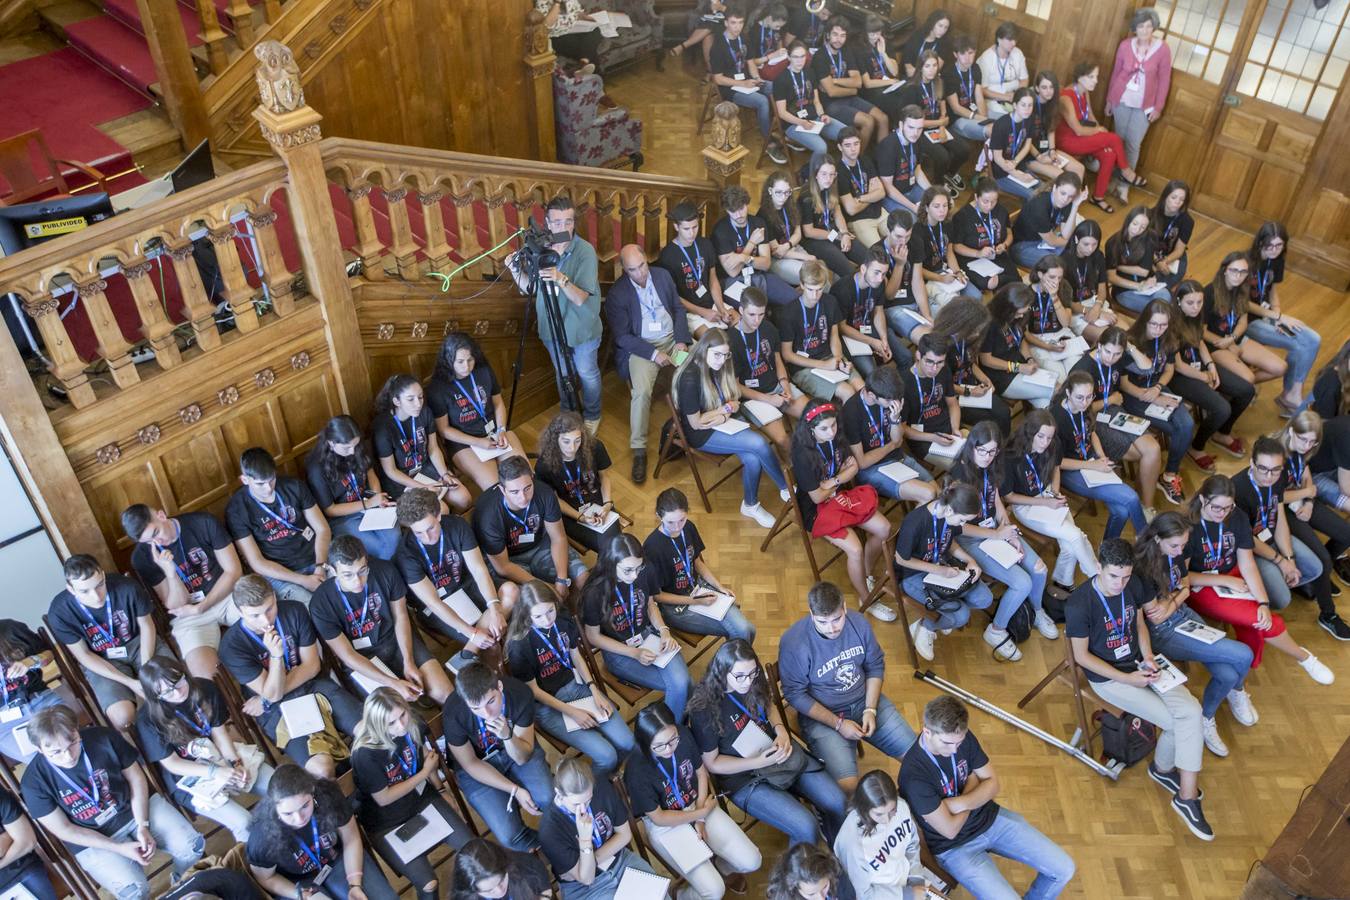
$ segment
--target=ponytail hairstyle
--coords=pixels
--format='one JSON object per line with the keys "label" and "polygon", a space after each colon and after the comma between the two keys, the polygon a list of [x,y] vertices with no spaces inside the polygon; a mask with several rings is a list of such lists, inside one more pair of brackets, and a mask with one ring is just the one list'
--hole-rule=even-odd
{"label": "ponytail hairstyle", "polygon": [[412,386],[421,383],[413,376],[406,373],[399,373],[388,377],[379,391],[374,402],[374,410],[377,415],[384,414],[394,417],[396,413],[394,407],[394,399]]}
{"label": "ponytail hairstyle", "polygon": [[[954,480],[974,486],[981,485],[986,472],[989,476],[997,492],[1000,488],[1003,480],[1003,448],[1004,440],[998,423],[990,418],[976,423],[970,430],[969,435],[955,461],[949,476]],[[975,448],[994,442],[999,448],[987,468],[981,468],[974,459]]]}
{"label": "ponytail hairstyle", "polygon": [[614,609],[611,600],[618,583],[617,565],[625,559],[632,558],[643,559],[645,555],[642,545],[637,539],[626,533],[618,533],[604,545],[583,591],[583,606],[594,602],[602,611],[604,624],[613,629],[618,629],[614,619]]}
{"label": "ponytail hairstyle", "polygon": [[1159,513],[1137,538],[1135,546],[1135,571],[1152,581],[1159,590],[1166,590],[1170,583],[1168,561],[1158,545],[1160,541],[1188,534],[1192,528],[1191,521],[1178,511],[1169,511]]}
{"label": "ponytail hairstyle", "polygon": [[849,800],[849,807],[857,814],[860,828],[864,836],[872,836],[879,825],[871,816],[874,810],[892,803],[898,804],[899,800],[896,784],[890,775],[881,770],[872,770],[864,775],[858,782]]}
{"label": "ponytail hairstyle", "polygon": [[766,890],[766,900],[801,900],[800,885],[817,883],[825,879],[829,880],[828,893],[832,895],[842,875],[841,867],[834,854],[814,844],[798,843],[790,848],[779,860],[771,872]]}
{"label": "ponytail hairstyle", "polygon": [[330,419],[319,433],[318,438],[310,454],[309,460],[316,463],[326,484],[338,483],[348,475],[355,475],[363,491],[366,486],[366,476],[371,464],[371,458],[364,440],[359,441],[352,455],[344,457],[333,450],[331,444],[346,444],[362,437],[362,432],[354,419],[347,415],[339,415]]}
{"label": "ponytail hairstyle", "polygon": [[978,492],[971,486],[962,482],[948,479],[933,502],[937,505],[948,507],[952,514],[964,516],[974,516],[979,514],[981,508]]}
{"label": "ponytail hairstyle", "polygon": [[1051,483],[1051,475],[1061,460],[1061,450],[1057,436],[1052,438],[1043,454],[1037,454],[1034,448],[1034,440],[1039,431],[1045,427],[1056,428],[1055,420],[1049,410],[1033,408],[1024,415],[1020,423],[1014,430],[1007,449],[1007,456],[1015,461],[1024,457],[1030,457],[1036,468],[1036,473],[1042,485],[1047,486]]}
{"label": "ponytail hairstyle", "polygon": [[1172,304],[1173,314],[1169,327],[1169,332],[1175,332],[1178,346],[1199,347],[1203,341],[1204,322],[1203,311],[1193,317],[1186,315],[1181,305],[1182,298],[1194,293],[1204,294],[1204,288],[1196,279],[1189,278],[1182,281],[1175,287]]}
{"label": "ponytail hairstyle", "polygon": [[1333,357],[1318,372],[1314,382],[1319,381],[1330,373],[1334,373],[1340,388],[1340,402],[1336,412],[1337,416],[1350,414],[1350,341],[1346,341]]}
{"label": "ponytail hairstyle", "polygon": [[1247,260],[1246,254],[1240,251],[1234,251],[1226,255],[1222,260],[1211,284],[1214,308],[1215,313],[1221,316],[1226,316],[1232,311],[1238,318],[1247,314],[1250,292],[1249,283],[1251,278],[1245,279],[1236,289],[1230,289],[1226,283],[1226,271],[1234,263]]}
{"label": "ponytail hairstyle", "polygon": [[733,639],[723,643],[709,664],[702,678],[694,688],[688,706],[691,722],[698,714],[711,719],[719,736],[725,733],[727,726],[724,716],[720,715],[721,700],[727,691],[727,677],[733,666],[739,662],[753,661],[760,670],[760,676],[754,680],[743,702],[747,709],[758,710],[763,709],[766,716],[770,700],[767,685],[759,659],[750,643],[742,639]]}
{"label": "ponytail hairstyle", "polygon": [[453,871],[451,877],[450,900],[481,900],[482,895],[477,888],[478,883],[488,879],[510,878],[511,865],[507,850],[490,840],[475,836],[454,855]]}
{"label": "ponytail hairstyle", "polygon": [[[791,454],[807,461],[810,468],[810,475],[819,478],[824,471],[825,463],[817,450],[817,443],[812,430],[823,421],[831,419],[838,421],[840,417],[839,406],[833,401],[812,400],[806,406],[792,433],[791,440]],[[842,440],[837,430],[835,441]]]}
{"label": "ponytail hairstyle", "polygon": [[1226,475],[1217,474],[1209,476],[1192,496],[1187,508],[1188,515],[1192,522],[1199,522],[1201,518],[1200,512],[1205,503],[1215,498],[1222,497],[1235,498],[1235,489],[1232,480]]}

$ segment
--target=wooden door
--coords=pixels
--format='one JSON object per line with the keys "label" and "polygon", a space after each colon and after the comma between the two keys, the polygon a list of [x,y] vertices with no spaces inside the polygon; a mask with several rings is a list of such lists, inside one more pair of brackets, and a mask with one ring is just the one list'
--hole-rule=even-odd
{"label": "wooden door", "polygon": [[[951,0],[941,5],[953,16],[952,35],[967,34],[973,39],[978,54],[993,44],[995,30],[1004,20],[1012,23],[1018,27],[1018,46],[1028,59],[1028,66],[1034,72],[1035,60],[1039,58],[1042,37],[1047,29],[1047,22],[1055,0]],[[924,14],[920,14],[915,28],[923,27]]]}

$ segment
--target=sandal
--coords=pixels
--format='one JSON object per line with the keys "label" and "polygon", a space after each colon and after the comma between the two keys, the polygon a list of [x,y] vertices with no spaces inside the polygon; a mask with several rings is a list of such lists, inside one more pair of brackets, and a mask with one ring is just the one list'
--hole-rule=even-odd
{"label": "sandal", "polygon": [[1136,176],[1134,180],[1125,179],[1122,175],[1120,176],[1121,180],[1134,187],[1143,188],[1147,186],[1148,182],[1146,178],[1139,176],[1136,172]]}
{"label": "sandal", "polygon": [[1098,198],[1096,197],[1090,197],[1087,201],[1107,214],[1113,214],[1115,210],[1106,200],[1105,197]]}
{"label": "sandal", "polygon": [[682,44],[674,46],[670,49],[669,54],[672,57],[678,57],[682,55],[687,47]]}

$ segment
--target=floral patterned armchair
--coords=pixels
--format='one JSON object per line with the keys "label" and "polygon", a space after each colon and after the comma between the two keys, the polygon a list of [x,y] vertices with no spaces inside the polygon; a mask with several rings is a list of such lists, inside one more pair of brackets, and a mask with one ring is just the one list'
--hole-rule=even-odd
{"label": "floral patterned armchair", "polygon": [[582,0],[582,7],[588,11],[601,10],[625,13],[632,19],[633,27],[620,29],[617,37],[603,39],[599,45],[597,59],[593,60],[601,72],[608,72],[637,59],[647,52],[661,52],[664,33],[664,20],[655,12],[654,0]]}
{"label": "floral patterned armchair", "polygon": [[576,77],[555,68],[553,75],[555,117],[558,160],[563,163],[604,167],[616,167],[631,164],[635,171],[641,163],[642,122],[632,117],[628,110],[618,107],[599,109],[604,90],[602,78],[594,74]]}

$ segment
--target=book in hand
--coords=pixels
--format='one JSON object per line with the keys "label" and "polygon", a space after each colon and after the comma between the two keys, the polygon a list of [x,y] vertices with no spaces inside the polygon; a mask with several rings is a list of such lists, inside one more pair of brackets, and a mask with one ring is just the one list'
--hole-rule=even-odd
{"label": "book in hand", "polygon": [[759,756],[775,744],[773,740],[756,722],[750,721],[733,743],[733,748],[741,758],[747,759]]}
{"label": "book in hand", "polygon": [[[1111,428],[1137,436],[1143,434],[1149,427],[1148,420],[1122,412],[1118,412],[1113,416],[1106,416],[1106,424]],[[1098,421],[1102,421],[1100,413]]]}
{"label": "book in hand", "polygon": [[893,461],[878,467],[879,472],[889,478],[897,484],[901,484],[919,477],[918,473],[903,462]]}
{"label": "book in hand", "polygon": [[860,340],[847,336],[842,337],[845,350],[851,356],[870,356],[874,355],[874,350],[870,345]]}
{"label": "book in hand", "polygon": [[1163,654],[1154,654],[1153,663],[1159,673],[1159,677],[1149,685],[1158,694],[1163,694],[1184,683],[1188,680],[1187,676],[1179,670],[1175,668]]}
{"label": "book in hand", "polygon": [[484,462],[504,456],[512,452],[512,448],[508,443],[500,447],[488,448],[472,445],[471,448],[479,460]]}
{"label": "book in hand", "polygon": [[1112,484],[1119,484],[1123,483],[1117,474],[1113,471],[1106,471],[1106,472],[1090,469],[1079,469],[1088,488]]}
{"label": "book in hand", "polygon": [[692,824],[686,823],[670,827],[665,827],[648,823],[646,827],[646,832],[652,843],[664,850],[663,857],[672,860],[681,875],[685,875],[701,864],[711,859],[713,855],[712,851],[699,835]]}
{"label": "book in hand", "polygon": [[579,524],[597,533],[602,534],[610,528],[613,524],[619,520],[619,514],[615,511],[611,510],[599,523],[587,522],[579,520]]}
{"label": "book in hand", "polygon": [[433,479],[420,471],[413,476],[413,480],[419,484],[431,487],[439,488],[443,485],[440,481]]}
{"label": "book in hand", "polygon": [[782,418],[782,410],[764,401],[751,399],[743,401],[742,405],[759,423],[765,425]]}
{"label": "book in hand", "polygon": [[954,589],[964,584],[968,580],[969,571],[962,567],[957,567],[957,573],[950,577],[931,572],[924,576],[923,583],[932,585],[936,587]]}
{"label": "book in hand", "polygon": [[990,538],[982,541],[979,546],[986,554],[1005,567],[1011,569],[1019,563],[1021,558],[1021,553],[1008,542],[1001,539]]}
{"label": "book in hand", "polygon": [[1020,185],[1029,188],[1035,188],[1040,184],[1039,179],[1033,174],[1017,170],[1007,177]]}
{"label": "book in hand", "polygon": [[1215,593],[1220,597],[1225,599],[1256,600],[1255,595],[1245,588],[1235,589],[1223,584],[1213,586]]}
{"label": "book in hand", "polygon": [[468,625],[473,626],[482,616],[484,611],[479,609],[474,603],[465,590],[461,588],[443,599],[446,605]]}
{"label": "book in hand", "polygon": [[624,869],[620,882],[613,895],[614,900],[663,900],[667,897],[671,882],[669,878],[628,866]]}
{"label": "book in hand", "polygon": [[930,443],[929,455],[946,458],[955,459],[964,445],[966,438],[960,435],[953,443],[943,443],[938,441],[934,441]]}
{"label": "book in hand", "polygon": [[1212,644],[1226,637],[1224,632],[1202,622],[1194,620],[1188,620],[1176,627],[1175,632],[1206,644]]}
{"label": "book in hand", "polygon": [[808,124],[804,125],[796,125],[795,127],[807,134],[816,134],[820,133],[824,126],[822,121],[806,120]]}
{"label": "book in hand", "polygon": [[733,596],[718,592],[711,592],[715,598],[709,605],[696,605],[692,604],[688,606],[688,611],[719,621],[723,620],[729,610],[734,604],[735,600]]}
{"label": "book in hand", "polygon": [[[600,712],[594,696],[588,696],[578,700],[568,701],[568,705],[582,708],[593,716],[597,721],[602,723],[608,720],[609,716]],[[581,725],[570,716],[564,713],[564,719],[566,731],[570,732],[581,730]]]}
{"label": "book in hand", "polygon": [[397,526],[397,512],[394,506],[365,509],[359,527],[359,531],[370,531],[391,529]]}
{"label": "book in hand", "polygon": [[[1152,403],[1146,408],[1145,413],[1148,417],[1164,420],[1170,419],[1175,406],[1170,407],[1157,403]],[[1171,394],[1164,392],[1159,396],[1172,398],[1177,405],[1181,403],[1181,398]]]}
{"label": "book in hand", "polygon": [[672,640],[675,645],[672,649],[664,653],[661,652],[662,639],[659,633],[650,633],[645,638],[640,646],[644,649],[658,655],[652,664],[658,668],[665,668],[668,664],[680,651],[677,643]]}

